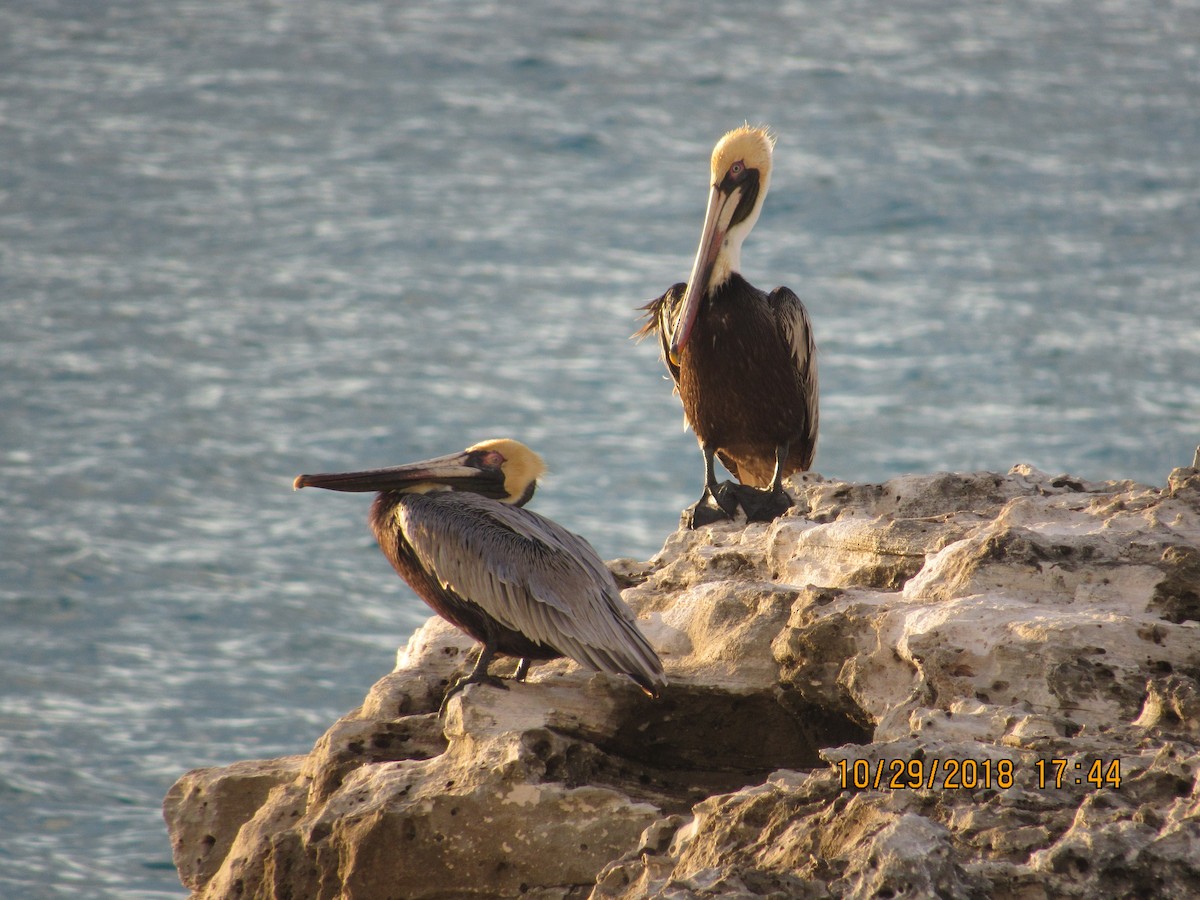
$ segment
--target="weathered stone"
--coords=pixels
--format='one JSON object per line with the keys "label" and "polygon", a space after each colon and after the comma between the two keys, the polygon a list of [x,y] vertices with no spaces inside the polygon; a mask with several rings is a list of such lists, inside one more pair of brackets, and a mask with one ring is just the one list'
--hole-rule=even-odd
{"label": "weathered stone", "polygon": [[642,628],[663,658],[672,684],[653,702],[625,679],[588,673],[564,659],[534,667],[524,685],[470,687],[437,714],[444,687],[469,665],[472,642],[438,619],[420,628],[358,709],[335,723],[307,757],[188,773],[164,803],[181,877],[197,898],[575,897],[620,898],[941,896],[969,898],[1200,897],[1200,472],[1176,469],[1164,490],[1127,482],[1093,483],[1018,466],[1010,472],[908,476],[877,485],[850,485],[811,475],[791,481],[794,509],[773,524],[726,524],[672,534],[655,560],[612,564]]}
{"label": "weathered stone", "polygon": [[228,855],[239,828],[261,808],[274,788],[293,782],[298,776],[305,760],[302,755],[273,760],[238,762],[226,767],[199,769],[188,772],[173,785],[164,801],[164,815],[170,825],[174,862],[183,884],[192,890],[199,890],[210,881]]}

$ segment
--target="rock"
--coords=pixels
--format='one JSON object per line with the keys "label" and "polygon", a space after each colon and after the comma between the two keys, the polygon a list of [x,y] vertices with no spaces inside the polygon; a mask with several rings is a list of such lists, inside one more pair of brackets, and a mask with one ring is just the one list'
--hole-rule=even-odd
{"label": "rock", "polygon": [[1200,471],[1176,469],[1163,489],[1125,482],[1094,483],[1020,467],[1010,472],[908,476],[877,485],[851,485],[810,475],[791,481],[794,509],[773,524],[726,524],[672,534],[653,561],[612,564],[641,626],[664,660],[672,684],[653,702],[625,679],[589,673],[565,659],[533,667],[526,685],[469,687],[436,714],[446,684],[470,665],[471,641],[436,618],[418,630],[359,708],[335,723],[307,756],[187,773],[163,804],[181,878],[196,898],[668,897],[1200,897]]}
{"label": "rock", "polygon": [[239,828],[265,805],[273,789],[293,783],[299,775],[305,757],[295,756],[276,760],[240,762],[224,768],[193,770],[177,781],[164,799],[164,815],[170,824],[175,864],[183,884],[190,889],[199,890],[211,880],[227,857]]}

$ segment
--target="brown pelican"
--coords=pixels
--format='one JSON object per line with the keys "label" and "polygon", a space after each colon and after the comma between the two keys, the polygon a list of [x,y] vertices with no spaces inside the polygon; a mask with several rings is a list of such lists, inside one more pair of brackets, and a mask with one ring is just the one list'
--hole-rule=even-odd
{"label": "brown pelican", "polygon": [[293,488],[314,487],[351,492],[378,491],[368,521],[385,556],[404,580],[436,613],[482,643],[482,651],[472,672],[449,689],[446,698],[469,684],[482,682],[505,686],[487,671],[495,655],[520,657],[515,680],[523,681],[530,662],[567,656],[590,669],[627,675],[654,698],[666,683],[660,659],[640,631],[612,576],[589,543],[550,520],[522,507],[532,496],[545,467],[540,457],[517,440],[488,440],[455,454],[397,467],[348,473],[300,475]]}
{"label": "brown pelican", "polygon": [[[640,338],[656,332],[688,422],[698,438],[705,460],[705,488],[700,500],[686,512],[689,528],[733,516],[740,504],[749,519],[767,521],[783,513],[792,503],[782,486],[782,478],[811,467],[818,435],[818,383],[815,346],[807,311],[798,297],[784,286],[767,294],[748,283],[740,273],[740,249],[760,214],[770,181],[773,140],[767,129],[747,126],[728,132],[716,145],[711,158],[712,183],[700,243],[688,282],[677,284],[646,306],[648,323],[635,335]],[[717,483],[714,471],[714,454],[742,484]]]}

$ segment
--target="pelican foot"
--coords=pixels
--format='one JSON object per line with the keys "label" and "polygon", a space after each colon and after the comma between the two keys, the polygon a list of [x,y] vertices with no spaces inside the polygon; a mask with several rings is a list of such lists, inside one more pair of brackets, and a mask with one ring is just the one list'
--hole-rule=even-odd
{"label": "pelican foot", "polygon": [[682,517],[683,523],[687,529],[692,530],[717,522],[731,520],[730,516],[708,497],[706,497],[684,511]]}
{"label": "pelican foot", "polygon": [[744,510],[748,522],[767,522],[772,521],[787,512],[793,504],[792,498],[782,489],[776,491],[759,489],[744,485],[727,483],[729,494],[736,498],[736,503]]}
{"label": "pelican foot", "polygon": [[684,511],[682,516],[683,524],[690,530],[718,522],[731,520],[736,515],[740,500],[733,491],[735,485],[728,481],[719,484],[715,492],[706,489],[700,500]]}
{"label": "pelican foot", "polygon": [[439,708],[439,715],[444,714],[450,699],[471,684],[484,684],[504,690],[508,690],[508,685],[499,677],[484,673],[474,672],[459,679],[447,689]]}

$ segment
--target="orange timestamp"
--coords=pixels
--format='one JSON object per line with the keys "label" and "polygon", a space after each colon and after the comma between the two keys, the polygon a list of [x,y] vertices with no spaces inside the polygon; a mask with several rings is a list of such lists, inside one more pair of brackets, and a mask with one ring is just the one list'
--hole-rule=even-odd
{"label": "orange timestamp", "polygon": [[[842,789],[879,789],[901,790],[931,789],[951,790],[1006,789],[1015,786],[1019,770],[1017,761],[1008,758],[992,759],[957,758],[901,759],[880,758],[873,762],[867,759],[839,760],[833,765],[839,776]],[[1121,759],[1074,760],[1067,758],[1036,759],[1032,764],[1033,784],[1039,789],[1061,789],[1065,786],[1087,786],[1097,789],[1108,787],[1118,789],[1121,782]]]}

